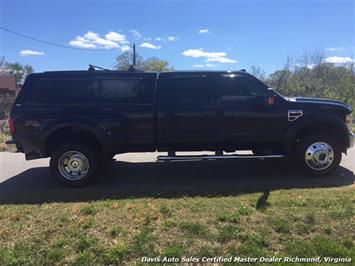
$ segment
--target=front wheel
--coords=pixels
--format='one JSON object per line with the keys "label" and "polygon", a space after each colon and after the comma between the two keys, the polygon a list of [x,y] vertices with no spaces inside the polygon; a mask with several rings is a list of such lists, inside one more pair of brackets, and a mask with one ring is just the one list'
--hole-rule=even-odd
{"label": "front wheel", "polygon": [[82,144],[74,143],[68,143],[56,148],[50,159],[50,168],[53,176],[62,184],[71,187],[78,187],[86,185],[93,176],[95,172],[96,168],[96,160],[95,153],[87,146]]}
{"label": "front wheel", "polygon": [[301,166],[305,172],[315,176],[322,176],[330,173],[335,170],[340,163],[342,155],[341,150],[338,144],[334,137],[328,136],[319,136],[313,135],[304,138],[299,142],[296,148],[296,158],[298,162]]}

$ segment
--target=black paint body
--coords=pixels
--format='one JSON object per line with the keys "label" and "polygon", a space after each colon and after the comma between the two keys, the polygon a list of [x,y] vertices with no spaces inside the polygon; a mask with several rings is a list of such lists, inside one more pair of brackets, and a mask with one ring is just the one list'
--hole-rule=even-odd
{"label": "black paint body", "polygon": [[[73,127],[89,133],[97,139],[102,153],[111,153],[165,151],[186,151],[219,150],[232,151],[240,149],[252,149],[268,147],[275,148],[284,153],[289,152],[298,133],[307,126],[317,123],[335,128],[339,131],[339,136],[343,136],[343,152],[348,148],[347,137],[349,133],[345,123],[345,115],[351,113],[351,108],[343,103],[329,100],[300,98],[288,99],[267,88],[265,84],[249,74],[242,71],[234,72],[168,72],[164,73],[103,71],[62,71],[33,74],[28,77],[13,107],[11,114],[15,130],[13,138],[20,152],[26,153],[26,159],[46,157],[51,155],[47,147],[51,135],[61,130],[69,130]],[[74,84],[82,82],[90,82],[90,95],[84,90],[81,96]],[[302,110],[304,115],[294,121],[288,121],[288,110]],[[115,80],[123,80],[124,93],[114,91]],[[66,80],[65,86],[71,86],[72,90],[66,96],[61,94],[66,88],[54,84],[62,84],[60,80]],[[58,91],[48,90],[45,84],[52,84]],[[108,93],[116,93],[114,98],[107,97]]]}

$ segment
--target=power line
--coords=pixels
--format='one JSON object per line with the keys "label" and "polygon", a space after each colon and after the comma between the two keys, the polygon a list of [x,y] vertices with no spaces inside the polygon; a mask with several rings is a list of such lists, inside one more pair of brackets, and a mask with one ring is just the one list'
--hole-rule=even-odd
{"label": "power line", "polygon": [[[10,30],[1,26],[0,25],[0,29],[7,32],[23,38],[29,39],[35,41],[49,45],[50,45],[63,48],[78,50],[93,51],[85,48],[74,47],[66,45],[63,45],[51,42],[46,41],[20,33]],[[106,51],[104,50],[94,50],[97,51]]]}

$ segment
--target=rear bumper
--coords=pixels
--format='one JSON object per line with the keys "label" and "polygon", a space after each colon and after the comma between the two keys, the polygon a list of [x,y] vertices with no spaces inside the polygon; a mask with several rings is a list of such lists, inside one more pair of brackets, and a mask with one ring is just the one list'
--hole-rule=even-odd
{"label": "rear bumper", "polygon": [[30,160],[35,159],[44,158],[43,156],[43,152],[41,152],[40,148],[31,141],[28,141],[27,139],[19,137],[19,136],[14,134],[12,137],[13,141],[16,146],[18,152],[26,153],[25,154],[25,156],[26,160]]}

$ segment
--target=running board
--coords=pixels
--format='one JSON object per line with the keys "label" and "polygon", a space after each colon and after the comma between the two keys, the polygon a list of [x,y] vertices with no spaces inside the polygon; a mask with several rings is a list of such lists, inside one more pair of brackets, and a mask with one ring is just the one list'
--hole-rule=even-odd
{"label": "running board", "polygon": [[184,155],[176,156],[158,156],[157,159],[159,161],[185,161],[204,160],[211,160],[232,159],[261,159],[278,158],[282,158],[285,156],[283,155],[247,155],[232,154],[228,155],[196,155],[182,156]]}

